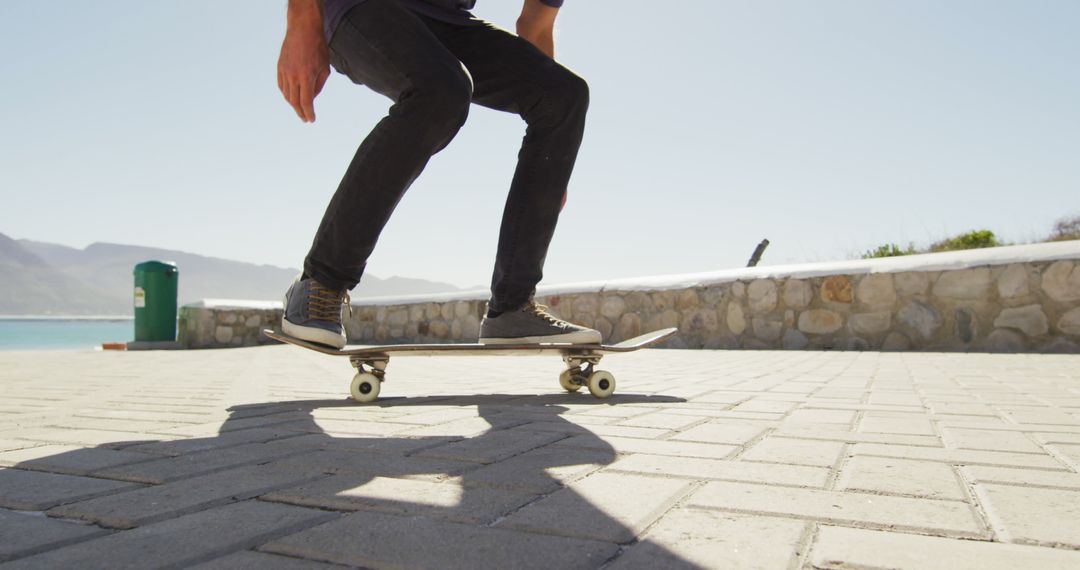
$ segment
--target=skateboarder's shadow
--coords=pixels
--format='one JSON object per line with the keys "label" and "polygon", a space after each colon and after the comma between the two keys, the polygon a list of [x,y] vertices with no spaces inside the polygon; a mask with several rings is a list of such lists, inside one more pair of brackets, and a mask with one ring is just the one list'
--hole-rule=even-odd
{"label": "skateboarder's shadow", "polygon": [[[674,403],[681,400],[669,397],[618,394],[603,402],[576,395],[540,396],[483,395],[389,398],[362,407],[348,400],[310,400],[253,404],[233,407],[215,437],[146,442],[116,442],[101,447],[150,454],[158,459],[104,469],[89,475],[148,483],[196,485],[200,478],[219,481],[234,469],[237,476],[249,476],[252,469],[297,474],[288,483],[223,498],[214,504],[257,496],[260,500],[333,510],[384,513],[370,516],[418,516],[443,521],[594,540],[623,545],[638,541],[637,534],[651,521],[607,513],[641,513],[641,509],[625,508],[634,501],[655,499],[648,488],[611,492],[625,482],[626,475],[599,472],[618,458],[612,446],[589,430],[588,425],[612,422],[616,415],[604,416],[610,404]],[[657,544],[640,544],[640,561],[667,566],[695,567]],[[108,520],[95,520],[93,505],[87,506],[83,517],[78,502],[57,507],[56,516],[79,516],[109,526]],[[51,458],[20,463],[17,468],[50,471],[49,465],[68,463]],[[134,493],[126,500],[132,512],[153,513],[152,504],[143,509],[129,502],[155,499]],[[122,526],[139,526],[169,516],[166,512]],[[572,409],[563,404],[572,404],[579,424],[563,416]]]}

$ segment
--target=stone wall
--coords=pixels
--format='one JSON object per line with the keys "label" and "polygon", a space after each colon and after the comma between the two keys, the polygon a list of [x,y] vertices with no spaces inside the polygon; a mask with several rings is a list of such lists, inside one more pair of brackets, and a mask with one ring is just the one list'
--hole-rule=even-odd
{"label": "stone wall", "polygon": [[179,312],[178,341],[186,348],[222,348],[270,344],[275,342],[261,335],[260,331],[264,328],[279,328],[282,312],[281,303],[222,300],[207,299],[196,303],[184,305]]}
{"label": "stone wall", "polygon": [[[543,288],[536,299],[562,318],[600,330],[609,344],[660,328],[678,326],[681,333],[666,344],[673,348],[993,351],[1014,352],[1080,352],[1080,241],[897,258],[779,267],[763,267],[685,276],[670,276]],[[482,292],[427,298],[372,299],[354,303],[352,315],[346,315],[346,327],[351,343],[370,344],[421,342],[476,342],[486,297]],[[280,310],[235,310],[235,319],[229,310],[191,309],[183,308],[181,331],[190,330],[188,346],[228,346],[255,343],[253,328],[280,318]],[[196,325],[184,325],[185,316]]]}

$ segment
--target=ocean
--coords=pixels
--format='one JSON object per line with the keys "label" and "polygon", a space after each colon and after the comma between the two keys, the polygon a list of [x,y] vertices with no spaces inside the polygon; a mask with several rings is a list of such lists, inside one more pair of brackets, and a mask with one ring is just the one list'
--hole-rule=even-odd
{"label": "ocean", "polygon": [[99,348],[103,342],[128,342],[134,338],[134,324],[131,318],[118,317],[114,318],[52,317],[0,317],[0,350],[45,350],[68,349],[88,349]]}

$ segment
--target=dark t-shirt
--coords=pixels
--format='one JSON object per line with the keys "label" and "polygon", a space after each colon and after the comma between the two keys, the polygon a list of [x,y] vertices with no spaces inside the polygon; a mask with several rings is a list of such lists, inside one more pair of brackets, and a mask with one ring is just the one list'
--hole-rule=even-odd
{"label": "dark t-shirt", "polygon": [[[469,12],[476,4],[476,0],[396,0],[411,10],[445,22],[462,25],[476,25],[482,22]],[[322,0],[324,31],[329,42],[335,29],[348,11],[365,0]],[[554,7],[561,7],[564,0],[540,0],[544,4]]]}

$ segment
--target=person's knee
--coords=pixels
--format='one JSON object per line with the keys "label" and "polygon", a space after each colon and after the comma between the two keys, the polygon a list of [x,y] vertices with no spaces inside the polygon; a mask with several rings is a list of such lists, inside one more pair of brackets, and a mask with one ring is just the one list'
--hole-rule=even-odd
{"label": "person's knee", "polygon": [[566,122],[583,123],[589,106],[589,87],[586,80],[570,71],[566,70],[556,83],[545,90],[545,104],[541,106],[547,110],[547,116],[540,118],[542,122],[549,122],[555,124]]}
{"label": "person's knee", "polygon": [[472,84],[470,78],[463,71],[443,74],[439,77],[420,81],[405,97],[411,102],[419,116],[421,127],[424,132],[424,139],[430,143],[436,151],[442,149],[456,134],[467,119],[472,98]]}

